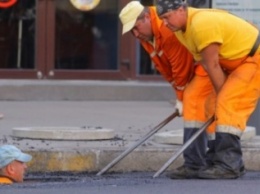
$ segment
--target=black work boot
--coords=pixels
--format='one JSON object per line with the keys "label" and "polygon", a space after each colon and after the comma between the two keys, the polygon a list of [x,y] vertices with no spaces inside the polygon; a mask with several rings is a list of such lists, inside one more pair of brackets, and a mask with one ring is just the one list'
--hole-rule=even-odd
{"label": "black work boot", "polygon": [[[184,161],[184,165],[174,170],[167,174],[167,176],[173,179],[182,179],[197,178],[198,173],[201,168],[205,168],[206,164],[206,160],[205,159],[206,155],[207,143],[207,137],[205,132],[203,132],[183,153]],[[184,128],[184,135],[183,142],[185,143],[200,129],[196,128]]]}
{"label": "black work boot", "polygon": [[182,165],[183,166],[178,167],[178,168],[171,171],[170,173],[166,174],[166,176],[172,179],[189,179],[196,178],[198,177],[198,173],[200,169],[198,168],[193,168]]}
{"label": "black work boot", "polygon": [[240,142],[240,138],[238,136],[226,133],[216,133],[215,148],[215,153],[213,157],[212,158],[213,166],[212,166],[200,171],[198,176],[199,178],[210,179],[234,179],[239,177],[245,174],[244,164],[243,163],[242,158],[242,154]]}
{"label": "black work boot", "polygon": [[213,159],[215,152],[215,140],[209,140],[208,143],[208,149],[206,153],[206,159],[207,167],[213,166]]}

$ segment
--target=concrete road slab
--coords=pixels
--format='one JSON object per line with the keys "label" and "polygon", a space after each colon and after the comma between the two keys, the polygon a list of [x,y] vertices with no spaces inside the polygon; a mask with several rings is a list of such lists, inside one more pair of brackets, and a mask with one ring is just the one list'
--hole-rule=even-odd
{"label": "concrete road slab", "polygon": [[[167,144],[183,144],[183,129],[176,129],[178,130],[173,130],[162,132],[158,132],[160,133],[155,134],[153,139],[156,143]],[[255,127],[249,126],[247,126],[241,137],[241,140],[244,141],[249,140],[255,137],[256,135],[256,131]]]}

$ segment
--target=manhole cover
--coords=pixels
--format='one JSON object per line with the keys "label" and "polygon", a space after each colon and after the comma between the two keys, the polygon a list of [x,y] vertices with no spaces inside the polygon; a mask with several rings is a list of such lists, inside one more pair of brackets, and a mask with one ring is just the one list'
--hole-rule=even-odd
{"label": "manhole cover", "polygon": [[114,130],[112,129],[103,128],[99,127],[95,128],[95,127],[86,128],[74,127],[16,127],[18,128],[13,128],[12,133],[14,137],[24,138],[35,139],[44,139],[65,140],[99,140],[112,139],[115,137]]}

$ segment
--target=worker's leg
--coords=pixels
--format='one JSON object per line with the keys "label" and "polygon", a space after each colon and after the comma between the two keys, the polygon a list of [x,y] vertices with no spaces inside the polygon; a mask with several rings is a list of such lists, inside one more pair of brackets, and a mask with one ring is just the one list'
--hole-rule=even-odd
{"label": "worker's leg", "polygon": [[[194,77],[187,87],[184,92],[183,110],[184,124],[184,140],[183,138],[184,143],[188,141],[199,129],[204,124],[207,119],[205,113],[205,107],[204,105],[208,95],[212,92],[213,88],[208,76],[199,76],[195,75]],[[197,176],[198,170],[206,166],[207,135],[205,131],[183,152],[184,161],[184,165],[174,170],[169,174],[170,178],[193,178]]]}
{"label": "worker's leg", "polygon": [[259,57],[255,57],[256,62],[249,58],[241,65],[229,75],[225,83],[217,97],[216,114],[216,119],[217,125],[216,129],[215,152],[213,159],[213,166],[201,172],[199,176],[201,178],[236,178],[240,176],[244,173],[244,167],[240,142],[240,138],[246,126],[246,123],[249,117],[254,110],[257,104],[260,92],[260,70],[259,66],[260,62]]}

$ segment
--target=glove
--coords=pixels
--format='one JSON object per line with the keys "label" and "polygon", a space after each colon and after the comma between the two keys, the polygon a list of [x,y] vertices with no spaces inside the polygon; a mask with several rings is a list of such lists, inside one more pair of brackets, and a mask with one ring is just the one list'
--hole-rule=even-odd
{"label": "glove", "polygon": [[177,112],[178,110],[179,116],[181,116],[183,115],[183,105],[182,101],[176,100],[176,103],[175,108]]}

